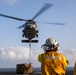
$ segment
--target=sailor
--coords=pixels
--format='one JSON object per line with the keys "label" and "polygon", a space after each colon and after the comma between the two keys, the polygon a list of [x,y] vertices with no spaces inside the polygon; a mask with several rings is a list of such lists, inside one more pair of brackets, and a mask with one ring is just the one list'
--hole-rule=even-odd
{"label": "sailor", "polygon": [[66,68],[69,62],[67,61],[64,55],[57,52],[59,49],[59,45],[55,39],[53,38],[48,38],[45,43],[46,44],[42,45],[42,47],[44,51],[44,53],[38,55],[38,60],[41,64],[41,67],[42,75],[65,75]]}

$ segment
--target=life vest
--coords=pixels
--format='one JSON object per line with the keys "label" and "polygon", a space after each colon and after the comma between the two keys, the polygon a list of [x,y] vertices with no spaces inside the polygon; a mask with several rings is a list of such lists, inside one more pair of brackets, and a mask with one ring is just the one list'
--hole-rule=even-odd
{"label": "life vest", "polygon": [[60,75],[64,75],[65,73],[65,69],[67,65],[66,59],[63,55],[58,53],[54,51],[50,52],[47,52],[39,55],[38,59],[41,63],[42,75],[58,75],[56,74]]}
{"label": "life vest", "polygon": [[73,73],[73,75],[76,75],[76,61],[75,61]]}

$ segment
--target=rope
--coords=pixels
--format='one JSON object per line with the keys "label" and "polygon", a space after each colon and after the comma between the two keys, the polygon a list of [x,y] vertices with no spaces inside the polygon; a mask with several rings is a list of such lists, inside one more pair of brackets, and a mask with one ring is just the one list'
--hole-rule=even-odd
{"label": "rope", "polygon": [[29,44],[29,63],[30,65],[30,61],[31,53],[31,41]]}
{"label": "rope", "polygon": [[[30,63],[31,55],[31,42],[30,40],[29,47],[29,66],[31,62]],[[30,75],[29,70],[28,71],[28,75]],[[28,68],[29,68],[29,67],[28,66]]]}

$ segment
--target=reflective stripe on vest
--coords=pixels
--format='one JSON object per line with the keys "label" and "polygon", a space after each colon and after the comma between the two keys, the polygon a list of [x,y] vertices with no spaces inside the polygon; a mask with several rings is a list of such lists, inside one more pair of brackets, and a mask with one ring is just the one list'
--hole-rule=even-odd
{"label": "reflective stripe on vest", "polygon": [[61,60],[61,57],[59,56],[46,56],[43,58],[48,59],[55,59],[53,60],[57,59],[55,60]]}

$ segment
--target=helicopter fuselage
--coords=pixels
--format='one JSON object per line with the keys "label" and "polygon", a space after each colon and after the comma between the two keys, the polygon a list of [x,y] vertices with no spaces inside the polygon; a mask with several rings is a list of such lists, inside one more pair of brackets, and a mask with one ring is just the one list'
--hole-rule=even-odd
{"label": "helicopter fuselage", "polygon": [[28,38],[30,40],[36,37],[38,37],[37,32],[38,34],[38,29],[36,23],[32,21],[30,22],[25,23],[25,26],[23,32],[24,33],[23,36],[24,37]]}

